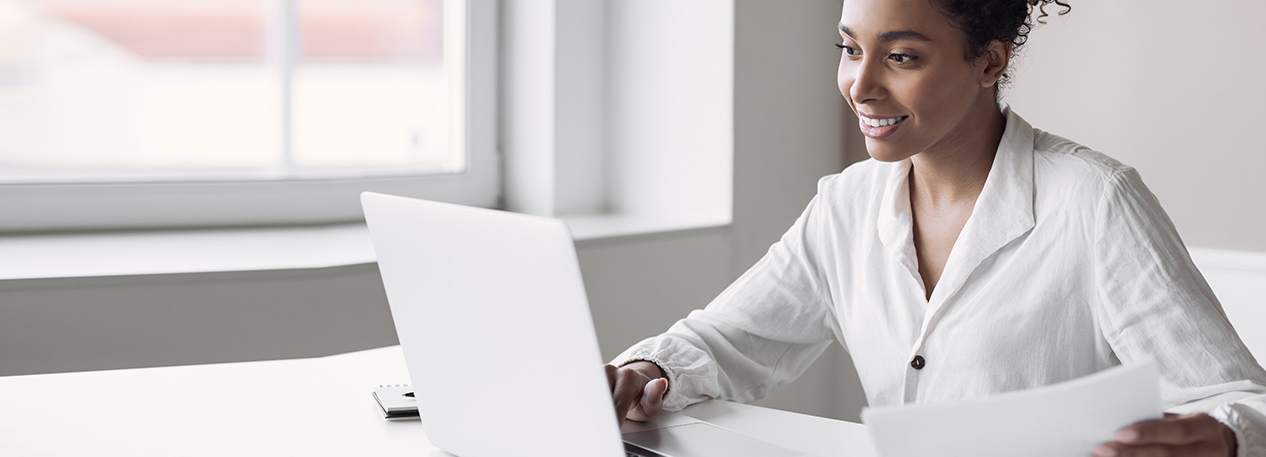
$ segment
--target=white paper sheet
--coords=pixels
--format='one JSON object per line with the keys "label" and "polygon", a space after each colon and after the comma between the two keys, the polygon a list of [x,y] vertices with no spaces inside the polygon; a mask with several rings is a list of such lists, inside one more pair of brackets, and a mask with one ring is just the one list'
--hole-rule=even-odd
{"label": "white paper sheet", "polygon": [[861,415],[880,454],[885,457],[969,456],[973,457],[1014,456],[1087,457],[1101,443],[1111,440],[1119,429],[1133,423],[1162,417],[1158,370],[1154,359],[1135,364],[1116,367],[1078,379],[1030,390],[1006,393],[978,399],[930,404],[866,408]]}

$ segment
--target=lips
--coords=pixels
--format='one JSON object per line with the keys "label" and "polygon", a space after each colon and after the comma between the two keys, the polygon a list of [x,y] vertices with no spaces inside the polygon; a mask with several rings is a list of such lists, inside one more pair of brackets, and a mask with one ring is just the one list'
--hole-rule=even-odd
{"label": "lips", "polygon": [[859,112],[859,125],[862,133],[866,136],[873,139],[883,139],[895,133],[909,116],[908,115],[892,116],[873,116]]}

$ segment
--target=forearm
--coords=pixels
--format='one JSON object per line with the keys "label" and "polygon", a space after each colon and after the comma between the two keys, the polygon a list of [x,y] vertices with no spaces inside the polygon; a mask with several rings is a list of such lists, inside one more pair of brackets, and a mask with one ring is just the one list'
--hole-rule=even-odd
{"label": "forearm", "polygon": [[742,402],[749,402],[761,398],[775,388],[794,380],[822,353],[832,340],[796,342],[781,341],[762,337],[754,333],[711,317],[705,311],[696,311],[659,336],[645,340],[630,348],[611,362],[616,366],[634,361],[650,362],[662,369],[669,382],[670,390],[665,400],[665,409],[677,411],[691,404],[713,398]]}

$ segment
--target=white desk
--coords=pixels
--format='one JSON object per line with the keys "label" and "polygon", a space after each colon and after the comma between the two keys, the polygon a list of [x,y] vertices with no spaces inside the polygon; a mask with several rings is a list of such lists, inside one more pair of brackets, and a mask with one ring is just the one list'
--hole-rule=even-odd
{"label": "white desk", "polygon": [[[0,377],[0,455],[110,456],[315,455],[448,456],[428,443],[421,421],[392,422],[384,420],[369,391],[378,384],[406,382],[408,378],[399,346],[319,358],[24,376]],[[863,425],[726,402],[709,402],[686,409],[686,414],[794,449],[819,455],[876,456]],[[525,403],[506,413],[528,416],[531,406]]]}

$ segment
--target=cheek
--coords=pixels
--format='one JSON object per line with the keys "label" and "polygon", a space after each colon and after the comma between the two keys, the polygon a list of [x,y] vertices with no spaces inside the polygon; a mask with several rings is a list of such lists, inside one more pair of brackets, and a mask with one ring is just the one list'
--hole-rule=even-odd
{"label": "cheek", "polygon": [[838,88],[842,96],[851,103],[849,99],[849,88],[851,87],[853,80],[852,74],[845,61],[841,58],[841,62],[838,67],[837,74],[837,82]]}
{"label": "cheek", "polygon": [[943,77],[932,78],[920,78],[909,82],[902,92],[905,100],[910,108],[922,117],[921,123],[936,125],[953,123],[958,111],[970,104],[968,102],[972,96],[972,88],[956,79],[945,80],[944,73],[935,73],[929,72],[929,74],[939,74]]}

